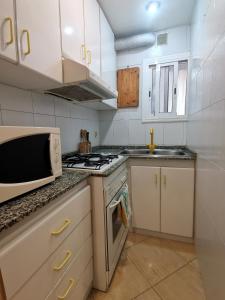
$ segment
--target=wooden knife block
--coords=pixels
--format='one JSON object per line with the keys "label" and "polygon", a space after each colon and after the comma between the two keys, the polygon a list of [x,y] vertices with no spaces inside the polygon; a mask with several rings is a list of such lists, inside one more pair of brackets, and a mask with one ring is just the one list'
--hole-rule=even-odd
{"label": "wooden knife block", "polygon": [[86,141],[87,142],[81,142],[79,145],[79,152],[82,153],[90,153],[91,151],[91,143],[90,143]]}

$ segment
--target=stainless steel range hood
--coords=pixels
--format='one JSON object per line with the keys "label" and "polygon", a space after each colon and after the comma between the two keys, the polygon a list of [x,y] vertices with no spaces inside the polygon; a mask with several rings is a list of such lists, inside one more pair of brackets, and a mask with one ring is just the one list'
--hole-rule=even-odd
{"label": "stainless steel range hood", "polygon": [[63,62],[63,68],[64,84],[57,88],[52,89],[45,91],[45,93],[54,95],[60,97],[64,98],[71,101],[75,100],[78,101],[89,101],[104,100],[108,99],[117,98],[118,92],[109,86],[98,76],[91,71],[90,71],[88,67],[72,60],[64,57]]}

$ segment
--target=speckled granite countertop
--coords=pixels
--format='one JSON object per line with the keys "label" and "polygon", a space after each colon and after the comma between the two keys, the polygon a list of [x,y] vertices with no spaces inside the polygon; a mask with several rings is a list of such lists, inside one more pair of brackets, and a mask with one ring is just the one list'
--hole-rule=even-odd
{"label": "speckled granite countertop", "polygon": [[55,199],[59,196],[68,191],[74,187],[79,183],[85,179],[90,175],[89,173],[74,171],[76,172],[70,172],[64,171],[62,176],[58,178],[53,182],[49,184],[31,192],[19,197],[1,204],[0,207],[0,232],[10,227],[19,222],[23,219]]}

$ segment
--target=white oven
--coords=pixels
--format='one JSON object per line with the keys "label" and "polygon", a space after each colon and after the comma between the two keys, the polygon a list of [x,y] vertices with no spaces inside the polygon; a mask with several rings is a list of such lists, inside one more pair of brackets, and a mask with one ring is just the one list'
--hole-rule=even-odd
{"label": "white oven", "polygon": [[107,201],[106,213],[107,227],[106,231],[107,235],[107,244],[108,264],[109,280],[110,282],[113,274],[122,250],[122,248],[128,232],[128,228],[130,217],[130,210],[128,190],[127,177],[127,172],[125,175],[117,177],[113,183],[111,181],[110,190],[107,194]]}
{"label": "white oven", "polygon": [[32,190],[55,180],[56,177],[62,175],[61,151],[60,132],[59,128],[32,127],[0,126],[0,203]]}

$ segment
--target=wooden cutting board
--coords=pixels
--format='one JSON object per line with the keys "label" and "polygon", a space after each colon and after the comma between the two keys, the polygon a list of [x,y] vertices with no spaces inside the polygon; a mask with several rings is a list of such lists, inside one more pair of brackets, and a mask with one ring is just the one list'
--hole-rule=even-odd
{"label": "wooden cutting board", "polygon": [[139,67],[133,67],[135,68],[130,68],[122,69],[117,71],[117,87],[119,95],[118,98],[118,108],[137,107],[138,107],[139,103],[139,75],[140,71]]}

